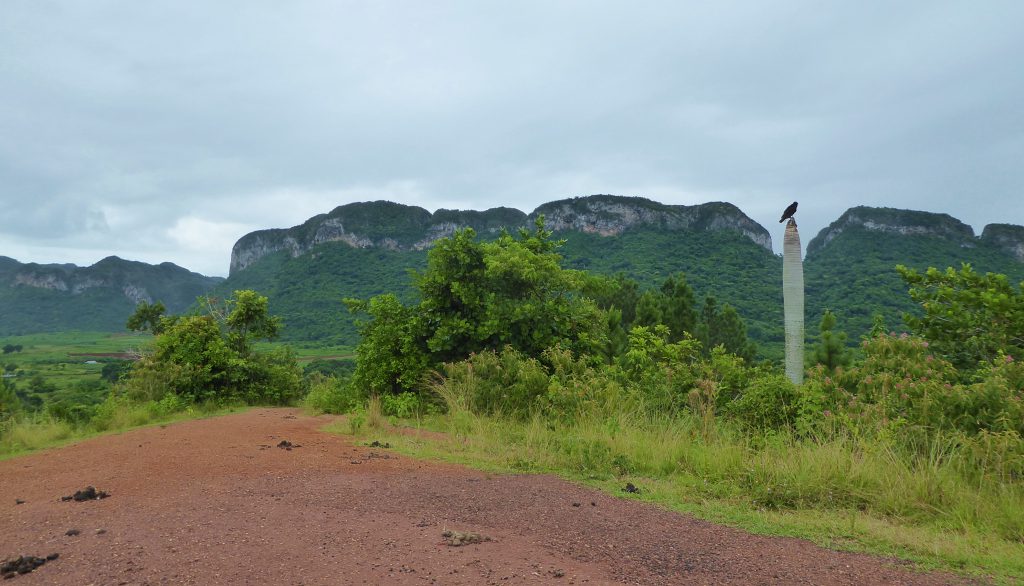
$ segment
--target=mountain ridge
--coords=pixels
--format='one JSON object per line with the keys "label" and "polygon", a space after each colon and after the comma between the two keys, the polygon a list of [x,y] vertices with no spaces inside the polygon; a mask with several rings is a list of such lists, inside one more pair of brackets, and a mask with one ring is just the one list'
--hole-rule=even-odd
{"label": "mountain ridge", "polygon": [[391,250],[422,250],[459,229],[469,227],[480,233],[493,234],[503,229],[513,230],[528,226],[542,214],[545,218],[547,227],[552,230],[617,235],[636,226],[651,226],[666,229],[690,229],[706,231],[735,230],[770,251],[771,237],[767,230],[745,215],[739,208],[726,202],[713,202],[691,206],[670,205],[643,198],[607,195],[595,195],[558,200],[542,204],[529,214],[513,208],[501,207],[481,211],[440,209],[432,214],[423,208],[383,201],[357,202],[339,206],[327,214],[319,214],[296,226],[255,231],[241,237],[232,248],[229,277],[265,256],[283,250],[295,257],[307,253],[319,244],[336,241],[345,242],[355,248],[381,248]]}
{"label": "mountain ridge", "polygon": [[0,335],[78,329],[123,330],[125,321],[138,303],[162,301],[171,313],[185,312],[199,296],[207,293],[224,280],[220,277],[208,277],[168,262],[155,265],[109,256],[89,266],[81,267],[70,263],[58,264],[23,263],[8,257],[0,258]]}

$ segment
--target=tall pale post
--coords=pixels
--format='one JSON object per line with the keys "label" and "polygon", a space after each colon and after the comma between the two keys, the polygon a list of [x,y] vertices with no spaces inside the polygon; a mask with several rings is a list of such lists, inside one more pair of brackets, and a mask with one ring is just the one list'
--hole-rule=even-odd
{"label": "tall pale post", "polygon": [[783,249],[783,280],[785,343],[785,371],[788,378],[795,384],[802,384],[804,374],[804,285],[802,265],[800,237],[795,220],[790,218],[785,229]]}

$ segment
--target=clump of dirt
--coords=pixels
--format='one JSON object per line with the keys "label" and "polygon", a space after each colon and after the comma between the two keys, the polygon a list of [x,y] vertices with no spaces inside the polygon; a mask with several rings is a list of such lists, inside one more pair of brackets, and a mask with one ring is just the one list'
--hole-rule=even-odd
{"label": "clump of dirt", "polygon": [[44,558],[35,556],[25,555],[8,558],[0,564],[0,574],[5,580],[13,578],[19,574],[26,574],[35,570],[49,561],[53,561],[59,557],[59,553],[52,553]]}
{"label": "clump of dirt", "polygon": [[107,498],[111,495],[104,491],[98,491],[94,486],[87,486],[85,489],[77,491],[72,495],[64,496],[61,497],[61,501],[71,501],[80,502],[92,500],[98,500]]}
{"label": "clump of dirt", "polygon": [[289,451],[294,448],[298,448],[302,446],[298,444],[294,444],[287,440],[283,440],[276,445],[279,448],[285,449]]}
{"label": "clump of dirt", "polygon": [[623,489],[624,492],[632,494],[640,494],[641,490],[636,486],[630,482],[627,482],[626,486]]}
{"label": "clump of dirt", "polygon": [[77,536],[81,533],[79,529],[71,528],[73,529],[69,529],[65,532],[65,536]]}
{"label": "clump of dirt", "polygon": [[445,544],[454,547],[493,541],[490,537],[476,533],[470,532],[464,532],[449,530],[445,530],[442,534]]}
{"label": "clump of dirt", "polygon": [[369,443],[369,447],[382,448],[387,449],[391,447],[390,443],[385,442],[383,443],[378,440],[374,440],[370,445]]}

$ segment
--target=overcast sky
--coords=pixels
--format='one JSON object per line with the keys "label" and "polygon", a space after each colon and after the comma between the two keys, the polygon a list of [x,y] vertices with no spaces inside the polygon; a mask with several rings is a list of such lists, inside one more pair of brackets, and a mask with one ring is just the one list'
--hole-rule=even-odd
{"label": "overcast sky", "polygon": [[781,240],[780,211],[797,199],[804,243],[852,205],[878,205],[950,213],[976,229],[993,222],[1024,223],[1024,1],[876,2],[764,1],[735,2],[383,1],[85,1],[3,0],[0,4],[0,254],[22,261],[92,263],[110,254],[150,262],[170,261],[206,274],[226,276],[232,243],[250,230],[291,226],[347,202],[386,199],[429,209],[510,206],[529,212],[545,201],[598,193],[643,196],[671,204],[731,201]]}

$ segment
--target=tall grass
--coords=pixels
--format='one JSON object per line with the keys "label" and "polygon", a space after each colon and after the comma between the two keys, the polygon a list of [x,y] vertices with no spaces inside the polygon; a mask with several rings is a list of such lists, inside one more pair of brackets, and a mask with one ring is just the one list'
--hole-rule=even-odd
{"label": "tall grass", "polygon": [[1024,487],[1021,482],[977,475],[973,447],[952,433],[939,439],[926,455],[887,437],[859,437],[839,432],[824,438],[802,438],[787,430],[754,434],[726,419],[707,420],[686,410],[669,416],[651,414],[641,409],[606,416],[581,414],[575,418],[555,421],[538,413],[527,419],[475,414],[468,408],[471,379],[458,385],[436,384],[434,388],[448,406],[448,414],[427,420],[429,426],[449,433],[415,440],[395,434],[388,440],[414,454],[457,461],[492,470],[520,472],[552,472],[617,491],[628,481],[641,487],[646,496],[682,510],[760,530],[807,537],[833,545],[888,554],[896,553],[946,569],[966,569],[1012,580],[1024,578]]}
{"label": "tall grass", "polygon": [[73,423],[41,413],[36,413],[0,420],[0,459],[38,450],[54,447],[105,433],[119,432],[142,426],[226,413],[235,410],[239,407],[215,403],[207,403],[195,405],[186,404],[175,396],[170,396],[160,401],[135,402],[122,399],[112,398],[100,405],[95,416],[85,423]]}

